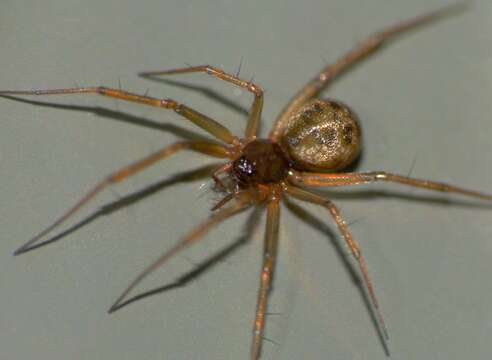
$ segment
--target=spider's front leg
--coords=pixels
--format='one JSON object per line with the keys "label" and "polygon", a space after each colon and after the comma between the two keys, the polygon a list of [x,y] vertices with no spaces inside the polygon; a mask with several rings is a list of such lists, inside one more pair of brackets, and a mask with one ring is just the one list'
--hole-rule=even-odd
{"label": "spider's front leg", "polygon": [[202,72],[245,89],[254,95],[254,99],[251,108],[245,132],[245,136],[246,140],[254,140],[256,137],[260,121],[263,104],[263,90],[259,86],[254,84],[250,81],[246,81],[241,79],[236,76],[229,74],[218,68],[207,65],[200,65],[198,66],[192,66],[183,68],[179,68],[160,71],[143,72],[138,75],[140,75],[147,78],[157,76],[189,73]]}
{"label": "spider's front leg", "polygon": [[27,90],[8,90],[0,91],[0,96],[7,96],[56,95],[79,94],[97,94],[125,101],[138,103],[161,108],[174,110],[178,114],[185,118],[223,142],[229,144],[233,144],[237,143],[237,138],[231,134],[229,130],[219,123],[203,114],[171,99],[161,99],[143,95],[140,95],[122,90],[100,86],[95,87],[84,87],[56,89],[46,89],[26,91]]}

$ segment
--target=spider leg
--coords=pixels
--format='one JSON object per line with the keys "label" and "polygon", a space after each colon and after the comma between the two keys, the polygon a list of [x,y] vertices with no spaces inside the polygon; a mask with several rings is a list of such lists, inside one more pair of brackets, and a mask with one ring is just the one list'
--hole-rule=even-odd
{"label": "spider leg", "polygon": [[263,104],[263,90],[259,86],[254,84],[250,81],[247,81],[240,79],[236,76],[229,74],[218,68],[207,65],[199,65],[201,66],[196,66],[159,71],[143,72],[139,74],[144,77],[148,77],[164,75],[181,74],[185,73],[204,72],[212,76],[246,89],[254,95],[254,99],[252,104],[248,121],[245,132],[245,136],[247,140],[253,140],[256,136],[260,120]]}
{"label": "spider leg", "polygon": [[178,114],[182,116],[223,142],[230,144],[237,142],[237,138],[231,134],[229,130],[216,121],[190,108],[171,99],[161,99],[148,96],[140,95],[122,90],[100,86],[95,87],[86,87],[55,89],[46,89],[26,91],[25,90],[17,91],[8,90],[0,91],[0,96],[5,95],[54,95],[77,94],[97,94],[126,101],[139,103],[151,106],[173,110]]}
{"label": "spider leg", "polygon": [[372,282],[369,276],[365,261],[358,244],[353,238],[346,223],[343,219],[337,206],[331,201],[312,192],[292,186],[287,185],[286,188],[287,193],[296,198],[302,200],[320,205],[328,209],[335,222],[347,245],[358,263],[365,287],[371,301],[381,331],[384,337],[384,340],[388,340],[389,336],[384,321],[375,293]]}
{"label": "spider leg", "polygon": [[219,177],[220,174],[229,172],[230,171],[232,167],[232,163],[227,163],[222,166],[213,172],[212,177],[215,183],[221,190],[226,191],[227,189],[223,182],[222,181]]}
{"label": "spider leg", "polygon": [[253,336],[251,348],[251,360],[255,360],[259,359],[265,326],[265,315],[267,308],[268,298],[271,286],[276,259],[278,239],[280,210],[279,203],[279,197],[276,197],[267,204],[267,218],[265,234],[262,270],[260,276],[260,286],[258,291],[256,313],[253,330]]}
{"label": "spider leg", "polygon": [[370,183],[381,181],[397,183],[413,187],[422,188],[435,191],[449,193],[454,193],[489,201],[492,201],[492,195],[487,194],[443,183],[426,180],[412,178],[405,176],[379,171],[377,172],[355,173],[326,173],[292,172],[292,182],[310,186],[343,186]]}
{"label": "spider leg", "polygon": [[329,84],[329,82],[351,66],[355,64],[390,40],[404,32],[435,20],[450,13],[461,9],[465,5],[462,3],[457,3],[442,8],[407,20],[399,22],[369,36],[345,54],[335,62],[326,66],[297,93],[283,109],[277,118],[269,136],[272,141],[276,141],[280,138],[287,123],[293,113],[298,109],[307,101],[314,97]]}
{"label": "spider leg", "polygon": [[166,146],[155,152],[114,172],[107,176],[88,191],[80,200],[57,219],[49,226],[20,247],[13,254],[18,255],[29,250],[32,245],[41,238],[63,223],[97,195],[99,193],[108,186],[121,181],[135,174],[149,166],[181,150],[187,149],[192,150],[212,156],[221,158],[225,158],[229,156],[228,149],[223,145],[202,141],[186,141],[179,142]]}
{"label": "spider leg", "polygon": [[249,193],[245,192],[237,194],[235,203],[229,207],[223,208],[213,213],[210,218],[200,224],[193,229],[176,244],[160,256],[140,273],[128,286],[117,299],[109,309],[109,313],[116,311],[129,293],[147,276],[180,251],[194,243],[200,239],[215,225],[245,209],[250,206],[250,198]]}

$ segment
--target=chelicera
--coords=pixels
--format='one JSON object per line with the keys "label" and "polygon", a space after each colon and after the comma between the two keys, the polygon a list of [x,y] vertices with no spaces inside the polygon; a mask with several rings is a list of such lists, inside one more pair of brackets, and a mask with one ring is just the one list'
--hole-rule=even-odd
{"label": "chelicera", "polygon": [[38,241],[64,222],[108,186],[121,181],[156,163],[182,150],[190,150],[217,158],[227,159],[225,163],[212,174],[217,187],[227,194],[214,206],[211,216],[188,233],[177,243],[160,256],[137,276],[111,307],[110,312],[120,308],[131,291],[149,274],[175,254],[199,240],[211,227],[252,206],[264,206],[266,210],[266,223],[263,258],[252,337],[250,359],[259,359],[264,334],[267,305],[276,260],[280,211],[280,203],[286,196],[317,204],[327,209],[351,252],[357,262],[367,294],[373,307],[381,333],[386,340],[388,335],[362,253],[352,236],[336,204],[307,187],[334,187],[386,181],[440,192],[455,193],[488,201],[492,200],[490,195],[442,183],[382,172],[339,172],[354,162],[360,152],[361,134],[357,118],[351,109],[343,103],[330,99],[316,98],[331,80],[397,35],[442,16],[455,7],[448,7],[443,9],[398,23],[368,37],[332,64],[326,66],[296,94],[278,116],[267,139],[258,139],[257,135],[263,104],[263,91],[258,85],[207,65],[141,73],[145,77],[190,73],[204,73],[250,91],[254,97],[243,138],[236,137],[223,125],[183,104],[168,98],[161,99],[106,87],[93,87],[22,91],[0,91],[3,96],[30,95],[96,94],[113,98],[171,110],[209,133],[217,141],[181,141],[164,147],[152,154],[106,176],[73,206],[53,223],[18,249],[15,254],[21,254],[38,246]]}

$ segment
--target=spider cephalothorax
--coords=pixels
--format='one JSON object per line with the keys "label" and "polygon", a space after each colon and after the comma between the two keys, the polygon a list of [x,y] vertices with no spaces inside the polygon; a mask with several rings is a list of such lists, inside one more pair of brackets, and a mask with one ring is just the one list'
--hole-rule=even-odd
{"label": "spider cephalothorax", "polygon": [[290,168],[290,164],[281,147],[272,141],[261,139],[257,139],[246,144],[238,158],[233,161],[232,166],[232,173],[234,177],[240,185],[245,186],[255,184],[266,184],[279,182],[285,179]]}

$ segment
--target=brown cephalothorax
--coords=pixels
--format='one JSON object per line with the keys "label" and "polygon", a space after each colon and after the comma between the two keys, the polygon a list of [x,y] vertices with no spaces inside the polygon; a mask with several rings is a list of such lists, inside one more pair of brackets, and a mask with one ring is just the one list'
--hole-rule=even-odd
{"label": "brown cephalothorax", "polygon": [[[147,156],[106,176],[86,193],[80,200],[49,226],[15,251],[16,256],[62,237],[58,234],[42,242],[38,241],[63,223],[104,189],[133,175],[155,163],[183,150],[190,150],[214,157],[225,159],[225,163],[211,175],[218,186],[227,193],[213,208],[211,216],[190,231],[177,243],[158,257],[134,279],[111,307],[112,312],[155,291],[127,298],[129,294],[144,278],[177,253],[197,241],[215,225],[251,206],[266,205],[266,224],[263,255],[250,355],[251,360],[259,359],[264,336],[269,292],[271,288],[277,252],[281,200],[291,197],[317,204],[326,209],[333,219],[359,267],[365,289],[384,342],[389,338],[362,253],[336,205],[324,196],[304,187],[333,187],[386,181],[436,191],[459,194],[492,202],[490,195],[437,182],[382,172],[353,172],[339,173],[333,172],[349,165],[359,154],[361,133],[356,116],[348,107],[337,101],[315,99],[331,80],[397,35],[442,16],[456,7],[449,6],[440,10],[397,23],[370,36],[335,62],[326,66],[295,95],[278,116],[267,139],[256,139],[263,105],[263,91],[259,86],[211,66],[205,65],[160,71],[142,73],[143,77],[202,72],[249,91],[254,96],[243,138],[236,137],[225,127],[216,121],[172,99],[161,99],[106,87],[93,87],[24,91],[0,91],[0,95],[46,95],[91,93],[127,101],[173,110],[179,115],[206,131],[218,141],[207,140],[181,141],[167,145]],[[226,180],[225,185],[219,176]]]}
{"label": "brown cephalothorax", "polygon": [[257,139],[247,144],[242,151],[242,155],[233,162],[232,169],[232,174],[241,185],[265,184],[282,181],[286,176],[290,166],[288,161],[279,145],[268,140],[262,139]]}
{"label": "brown cephalothorax", "polygon": [[282,147],[286,152],[294,167],[299,170],[320,171],[332,171],[344,168],[354,161],[360,152],[360,143],[361,133],[356,114],[339,101],[314,99],[303,106],[293,113],[286,125],[285,129],[280,141]]}

